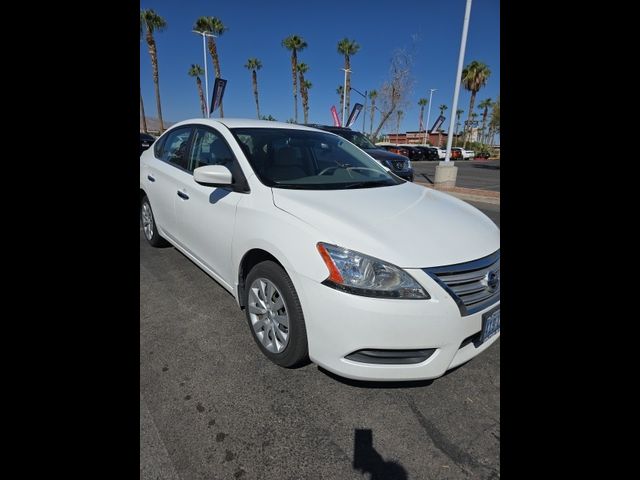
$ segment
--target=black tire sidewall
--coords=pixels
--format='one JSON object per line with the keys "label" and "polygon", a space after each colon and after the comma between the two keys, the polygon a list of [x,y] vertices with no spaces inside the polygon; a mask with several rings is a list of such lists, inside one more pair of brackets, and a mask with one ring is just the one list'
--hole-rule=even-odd
{"label": "black tire sidewall", "polygon": [[[265,356],[278,365],[287,368],[297,367],[308,363],[308,345],[304,317],[297,293],[290,278],[282,267],[273,261],[263,261],[253,267],[245,279],[245,312],[248,325],[253,339]],[[268,351],[262,344],[255,334],[248,309],[250,288],[252,284],[257,278],[266,278],[274,284],[283,296],[289,318],[289,341],[282,353],[275,353]]]}
{"label": "black tire sidewall", "polygon": [[140,205],[140,220],[142,225],[142,208],[144,204],[148,205],[151,213],[153,225],[153,234],[151,239],[147,238],[147,237],[143,230],[144,238],[154,247],[158,247],[165,246],[166,242],[158,233],[156,220],[149,200],[147,196],[144,196],[142,201]]}

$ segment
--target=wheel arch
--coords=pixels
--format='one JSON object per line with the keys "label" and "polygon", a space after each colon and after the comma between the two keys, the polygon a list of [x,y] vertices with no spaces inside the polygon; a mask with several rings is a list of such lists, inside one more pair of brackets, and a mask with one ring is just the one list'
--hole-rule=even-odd
{"label": "wheel arch", "polygon": [[278,258],[268,251],[261,248],[252,248],[245,253],[240,261],[238,269],[237,288],[237,301],[241,308],[246,307],[245,296],[245,281],[248,274],[255,265],[264,261],[270,260],[277,264],[291,277],[290,273],[282,262]]}

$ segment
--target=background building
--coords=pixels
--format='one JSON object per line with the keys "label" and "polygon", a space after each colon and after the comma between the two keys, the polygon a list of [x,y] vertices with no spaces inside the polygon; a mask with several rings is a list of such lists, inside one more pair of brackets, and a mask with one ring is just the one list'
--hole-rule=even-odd
{"label": "background building", "polygon": [[[425,131],[410,131],[405,133],[390,133],[386,135],[386,142],[402,144],[404,143],[409,144],[424,144],[425,135]],[[439,141],[441,147],[446,146],[448,133],[443,131],[440,134],[436,133],[429,133],[427,136],[427,142],[432,145],[437,146]],[[461,138],[461,134],[458,134],[457,138]]]}

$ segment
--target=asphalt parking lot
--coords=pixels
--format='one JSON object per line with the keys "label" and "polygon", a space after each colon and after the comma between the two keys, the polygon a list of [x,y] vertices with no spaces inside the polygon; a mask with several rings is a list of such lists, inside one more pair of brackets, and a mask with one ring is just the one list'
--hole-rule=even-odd
{"label": "asphalt parking lot", "polygon": [[[140,231],[140,478],[145,480],[174,479],[281,479],[494,479],[500,476],[500,341],[468,363],[435,380],[405,384],[365,383],[339,379],[312,364],[296,370],[285,370],[269,362],[258,350],[249,332],[244,313],[237,306],[232,296],[174,248],[152,249]],[[499,226],[499,205],[477,205]],[[435,166],[435,162],[420,162],[419,166]],[[461,166],[459,175],[471,167]]]}
{"label": "asphalt parking lot", "polygon": [[[500,161],[467,161],[456,161],[455,164],[458,168],[456,186],[467,188],[500,191]],[[434,161],[420,161],[418,162],[412,162],[416,181],[429,181],[433,182],[435,175],[435,170],[438,162]],[[423,175],[427,176],[426,180]]]}

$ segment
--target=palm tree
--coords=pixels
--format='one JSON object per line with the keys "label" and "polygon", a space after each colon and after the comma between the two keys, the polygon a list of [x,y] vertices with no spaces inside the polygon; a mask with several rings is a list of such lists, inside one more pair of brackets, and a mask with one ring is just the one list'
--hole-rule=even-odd
{"label": "palm tree", "polygon": [[[486,64],[474,60],[463,69],[461,81],[465,89],[471,92],[470,104],[468,114],[468,119],[469,121],[473,112],[476,94],[485,85],[491,73],[489,68]],[[465,131],[463,147],[466,148],[467,136],[466,132],[469,130],[469,125],[467,125],[464,130]]]}
{"label": "palm tree", "polygon": [[148,46],[151,59],[152,66],[158,117],[160,124],[160,133],[164,132],[164,127],[161,107],[159,85],[159,76],[158,65],[157,48],[155,40],[153,36],[154,32],[160,32],[166,28],[167,24],[165,20],[161,17],[152,9],[140,9],[140,35],[142,36],[144,28],[146,41]]}
{"label": "palm tree", "polygon": [[343,109],[344,95],[344,88],[341,84],[336,90],[336,92],[339,96],[340,102],[340,111],[341,113]]}
{"label": "palm tree", "polygon": [[479,103],[478,108],[483,109],[482,119],[481,138],[481,143],[485,140],[487,136],[485,130],[488,113],[489,108],[492,106],[492,98],[488,98]]}
{"label": "palm tree", "polygon": [[[210,16],[204,16],[198,18],[192,30],[202,33],[203,32],[210,33],[218,37],[220,37],[228,29],[219,18]],[[213,61],[216,78],[221,78],[221,72],[218,53],[215,38],[210,36],[208,39],[208,48]],[[220,103],[220,118],[224,117],[222,100]]]}
{"label": "palm tree", "polygon": [[143,128],[143,133],[148,133],[144,108],[142,93],[141,88],[140,89],[140,105]]}
{"label": "palm tree", "polygon": [[257,70],[262,69],[262,64],[260,60],[256,58],[249,58],[244,66],[252,72],[252,84],[255,100],[257,112],[257,118],[260,119],[259,102],[257,82]]}
{"label": "palm tree", "polygon": [[[475,141],[478,141],[477,134],[477,127],[474,127],[470,126],[468,132],[470,135],[468,136],[472,136],[473,129],[476,128],[476,137]],[[471,121],[475,123],[472,124],[475,124],[478,114],[475,112],[474,112],[469,116],[471,117]]]}
{"label": "palm tree", "polygon": [[419,123],[420,127],[419,130],[421,130],[423,123],[424,109],[427,104],[428,104],[428,100],[425,98],[420,98],[418,102],[418,104],[420,107],[420,112]]}
{"label": "palm tree", "polygon": [[[360,45],[357,44],[355,40],[351,40],[346,37],[339,41],[337,45],[337,49],[338,53],[344,56],[344,70],[350,70],[350,57],[356,54],[360,48]],[[346,75],[346,98],[345,102],[347,115],[349,114],[350,102],[350,92],[351,88],[350,75]]]}
{"label": "palm tree", "polygon": [[374,120],[375,108],[375,101],[378,95],[377,90],[373,90],[369,92],[369,98],[371,101],[371,111],[370,115],[371,119],[370,126],[370,133],[369,135],[371,138],[372,134],[373,124]]}
{"label": "palm tree", "polygon": [[494,143],[494,138],[495,134],[500,132],[500,98],[498,95],[498,99],[492,105],[492,109],[490,122],[491,136],[490,142],[492,146]]}
{"label": "palm tree", "polygon": [[308,113],[309,109],[308,98],[308,94],[309,90],[312,86],[312,82],[307,80],[303,80],[300,85],[301,89],[302,100],[304,117],[304,122],[308,124]]}
{"label": "palm tree", "polygon": [[454,136],[455,140],[455,142],[454,146],[457,146],[458,134],[458,129],[460,125],[460,117],[464,111],[465,110],[458,109],[456,112],[456,127]]}
{"label": "palm tree", "polygon": [[188,76],[195,77],[197,85],[200,102],[200,105],[203,116],[206,118],[206,108],[207,110],[206,102],[202,88],[202,83],[199,76],[204,74],[204,70],[201,66],[193,63],[188,71]]}
{"label": "palm tree", "polygon": [[396,138],[397,142],[399,142],[399,138],[400,122],[402,117],[404,113],[402,110],[399,110],[395,113],[397,113],[397,121]]}
{"label": "palm tree", "polygon": [[[297,64],[297,69],[299,77],[299,89],[303,105],[303,113],[305,117],[305,123],[307,123],[307,117],[308,113],[305,108],[308,108],[308,100],[307,93],[305,90],[305,79],[304,74],[309,71],[309,67],[307,64],[301,62],[301,63]],[[307,107],[304,106],[306,102]]]}
{"label": "palm tree", "polygon": [[[442,139],[442,129],[438,129],[438,145],[439,149],[441,147]],[[441,104],[439,107],[441,117],[442,116],[443,116],[445,111],[449,108],[444,104]]]}
{"label": "palm tree", "polygon": [[291,35],[282,40],[282,46],[291,51],[291,61],[293,85],[294,106],[295,124],[298,120],[298,114],[297,91],[298,91],[297,80],[298,73],[297,70],[297,52],[301,51],[308,46],[302,37],[298,35]]}
{"label": "palm tree", "polygon": [[268,116],[262,116],[261,119],[264,120],[273,121],[277,121],[276,117],[275,119],[270,113]]}

